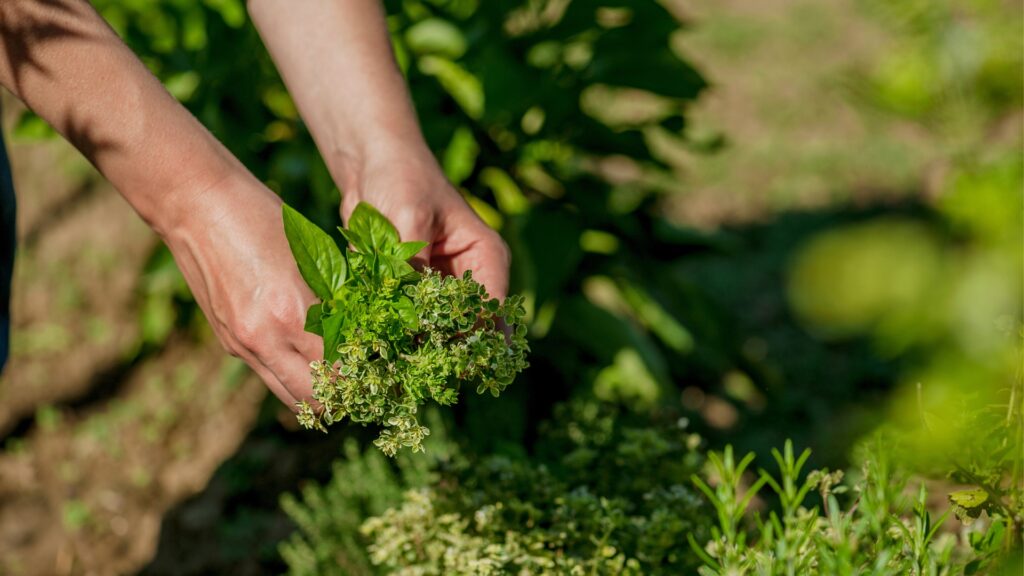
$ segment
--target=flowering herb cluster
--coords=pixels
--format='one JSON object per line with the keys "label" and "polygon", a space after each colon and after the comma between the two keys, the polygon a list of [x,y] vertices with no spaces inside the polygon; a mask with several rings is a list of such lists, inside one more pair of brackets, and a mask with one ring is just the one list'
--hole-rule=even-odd
{"label": "flowering herb cluster", "polygon": [[286,205],[283,214],[286,235],[302,276],[321,301],[308,310],[305,329],[324,338],[323,359],[311,363],[315,404],[305,401],[298,403],[298,420],[303,426],[321,430],[348,417],[352,422],[380,424],[383,429],[374,444],[391,457],[404,447],[419,451],[429,431],[417,418],[418,409],[428,398],[444,406],[456,403],[461,386],[474,385],[478,393],[489,392],[496,397],[527,366],[523,298],[511,295],[504,303],[490,297],[468,271],[461,277],[445,276],[433,269],[415,270],[408,261],[428,244],[424,242],[402,242],[395,227],[371,205],[361,202],[350,216],[348,228],[338,228],[350,246],[344,253],[328,234]]}

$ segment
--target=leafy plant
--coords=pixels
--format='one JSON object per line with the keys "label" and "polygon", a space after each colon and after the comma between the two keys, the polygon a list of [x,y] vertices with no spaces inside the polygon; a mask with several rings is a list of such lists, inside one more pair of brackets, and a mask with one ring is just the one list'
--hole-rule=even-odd
{"label": "leafy plant", "polygon": [[[732,447],[702,455],[699,437],[687,431],[687,424],[663,414],[636,415],[614,404],[578,400],[556,407],[554,417],[541,427],[537,453],[477,456],[446,443],[431,451],[431,461],[409,453],[390,461],[374,451],[359,453],[352,443],[329,484],[304,488],[301,499],[287,497],[283,504],[300,529],[282,549],[293,576],[320,574],[674,574],[787,576],[794,575],[938,575],[995,573],[1007,565],[1011,531],[1006,519],[998,518],[953,531],[948,525],[951,509],[937,511],[929,493],[892,455],[893,436],[878,433],[857,448],[861,468],[849,471],[805,470],[811,451],[796,452],[791,442],[773,453],[779,472],[753,471],[754,455],[736,458]],[[689,476],[697,490],[684,483]]]}
{"label": "leafy plant", "polygon": [[[752,453],[737,462],[730,446],[721,454],[709,453],[708,477],[716,479],[714,489],[699,475],[692,479],[718,512],[719,525],[712,529],[712,539],[702,546],[691,537],[691,544],[704,563],[699,572],[705,576],[756,574],[762,576],[805,574],[939,575],[981,573],[999,566],[1004,559],[1006,523],[998,520],[986,528],[966,532],[963,538],[942,529],[950,510],[933,517],[924,483],[918,484],[914,498],[907,472],[889,460],[891,438],[878,435],[861,447],[862,468],[852,482],[845,482],[842,471],[817,470],[800,474],[811,452],[807,449],[797,457],[788,441],[783,452],[772,450],[779,469],[778,477],[762,469],[757,480],[747,486],[744,473],[754,459]],[[782,512],[770,511],[766,518],[748,509],[764,486],[769,486],[777,497]]]}
{"label": "leafy plant", "polygon": [[288,573],[294,576],[321,576],[331,574],[359,575],[375,573],[366,550],[366,539],[360,532],[360,525],[369,517],[382,514],[402,501],[403,493],[411,487],[427,485],[437,479],[436,468],[456,455],[455,448],[445,436],[445,428],[437,410],[426,410],[425,418],[434,432],[426,441],[426,453],[401,452],[395,458],[388,458],[377,450],[362,450],[354,437],[346,438],[342,456],[333,463],[333,475],[327,484],[306,484],[299,495],[285,494],[281,500],[281,506],[299,529],[279,549],[289,568]]}
{"label": "leafy plant", "polygon": [[[690,573],[698,561],[686,544],[688,535],[706,539],[709,515],[699,495],[684,480],[701,466],[700,438],[688,431],[687,423],[666,415],[640,417],[612,404],[580,400],[556,408],[556,415],[541,431],[544,449],[531,458],[521,454],[479,456],[431,448],[434,476],[422,473],[424,456],[402,453],[391,468],[379,469],[386,461],[372,451],[357,455],[350,450],[328,485],[306,487],[300,501],[289,497],[283,504],[301,528],[282,549],[293,576],[336,574],[654,574]],[[362,516],[360,532],[353,530]],[[385,497],[369,500],[368,493]]]}
{"label": "leafy plant", "polygon": [[361,202],[352,213],[348,228],[338,228],[352,249],[343,253],[329,235],[287,205],[282,209],[286,235],[301,274],[320,300],[307,313],[306,330],[321,336],[324,342],[323,360],[312,362],[313,398],[319,406],[303,401],[299,403],[299,420],[304,427],[322,429],[345,418],[361,423],[379,423],[384,427],[374,444],[391,457],[404,447],[419,451],[429,430],[416,419],[419,406],[429,398],[442,405],[455,404],[462,384],[474,385],[478,393],[489,392],[496,397],[527,365],[524,314],[521,297],[511,296],[504,302],[489,298],[485,288],[467,271],[462,278],[446,277],[434,270],[417,271],[407,262],[427,244],[423,242],[402,242],[395,227],[371,205]]}

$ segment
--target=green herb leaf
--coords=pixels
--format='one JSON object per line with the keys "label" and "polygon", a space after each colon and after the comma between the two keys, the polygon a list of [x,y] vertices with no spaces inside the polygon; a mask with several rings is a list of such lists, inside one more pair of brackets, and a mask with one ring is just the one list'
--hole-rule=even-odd
{"label": "green herb leaf", "polygon": [[337,227],[339,231],[348,242],[350,248],[355,250],[363,254],[368,254],[372,252],[369,245],[359,234],[354,231],[340,227]]}
{"label": "green herb leaf", "polygon": [[364,202],[360,202],[355,209],[349,219],[348,229],[358,235],[367,250],[379,253],[392,253],[399,242],[399,234],[391,222],[372,206]]}
{"label": "green herb leaf", "polygon": [[380,255],[378,262],[378,268],[382,276],[393,278],[399,280],[415,278],[417,273],[413,267],[404,259],[388,255]]}
{"label": "green herb leaf", "polygon": [[345,311],[339,310],[333,314],[323,317],[322,322],[323,327],[324,349],[324,359],[327,363],[332,364],[340,358],[340,354],[338,350],[342,340],[342,330],[346,314]]}
{"label": "green herb leaf", "polygon": [[[322,409],[319,413],[299,404],[302,425],[319,429],[345,419],[363,424],[376,423],[383,427],[375,443],[387,455],[395,455],[400,449],[423,450],[422,441],[430,432],[417,418],[418,405],[431,400],[442,406],[455,403],[463,385],[497,396],[526,366],[525,311],[520,297],[512,296],[502,303],[489,298],[486,291],[468,272],[461,277],[447,276],[436,270],[417,272],[407,260],[427,246],[426,242],[400,242],[396,229],[381,214],[368,205],[360,204],[349,219],[350,228],[340,230],[353,249],[345,253],[348,281],[308,314],[307,327],[324,338],[324,359],[312,362],[313,397]],[[513,328],[507,336],[502,327]]]}
{"label": "green herb leaf", "polygon": [[410,298],[403,296],[393,303],[393,307],[403,322],[406,329],[413,330],[417,328],[419,324],[419,320],[414,303]]}
{"label": "green herb leaf", "polygon": [[394,256],[407,261],[413,257],[429,244],[429,242],[423,241],[409,241],[407,242],[402,242],[394,249]]}
{"label": "green herb leaf", "polygon": [[970,525],[986,509],[989,499],[989,495],[987,491],[981,488],[971,488],[950,493],[949,498],[954,512],[958,519],[966,525]]}
{"label": "green herb leaf", "polygon": [[338,247],[330,236],[291,207],[283,205],[283,219],[286,237],[299,268],[300,274],[316,295],[322,300],[329,300],[336,291],[340,289],[347,276],[347,267],[345,259]]}
{"label": "green herb leaf", "polygon": [[323,336],[322,314],[322,303],[316,303],[309,308],[307,312],[304,329],[308,332],[321,336]]}

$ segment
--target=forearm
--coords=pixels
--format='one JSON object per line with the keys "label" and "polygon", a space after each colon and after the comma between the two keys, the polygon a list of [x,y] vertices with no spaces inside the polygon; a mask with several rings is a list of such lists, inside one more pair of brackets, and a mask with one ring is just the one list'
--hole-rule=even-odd
{"label": "forearm", "polygon": [[294,99],[336,181],[346,190],[356,189],[360,179],[359,172],[367,162],[399,154],[412,160],[431,158],[422,137],[405,82],[394,60],[380,0],[248,0],[250,15],[290,89]]}
{"label": "forearm", "polygon": [[149,224],[163,234],[188,212],[189,196],[207,188],[217,180],[241,169],[228,152],[168,93],[85,0],[1,0],[0,13],[0,82],[80,149],[114,185]]}

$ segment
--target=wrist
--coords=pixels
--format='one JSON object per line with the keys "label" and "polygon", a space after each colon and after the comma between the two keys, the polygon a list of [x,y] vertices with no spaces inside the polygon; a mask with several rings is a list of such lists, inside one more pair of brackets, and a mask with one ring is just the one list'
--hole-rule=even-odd
{"label": "wrist", "polygon": [[135,207],[141,216],[160,237],[168,241],[172,239],[190,235],[195,226],[204,226],[203,221],[208,215],[216,218],[215,206],[223,192],[237,187],[234,183],[254,179],[243,166],[231,157],[218,157],[214,155],[192,163],[189,170],[181,175],[173,185],[154,195],[146,207]]}
{"label": "wrist", "polygon": [[367,179],[375,174],[390,172],[413,173],[427,179],[437,177],[444,180],[443,171],[421,136],[417,133],[413,138],[390,138],[376,139],[372,144],[357,146],[330,154],[326,159],[329,171],[342,192],[350,199],[360,199],[364,194]]}
{"label": "wrist", "polygon": [[129,140],[114,153],[101,157],[97,165],[146,223],[165,239],[197,215],[196,199],[232,177],[248,175],[246,169],[203,127],[176,104],[161,110],[147,110],[143,119],[159,115],[159,121],[147,121],[152,128],[134,140]]}

